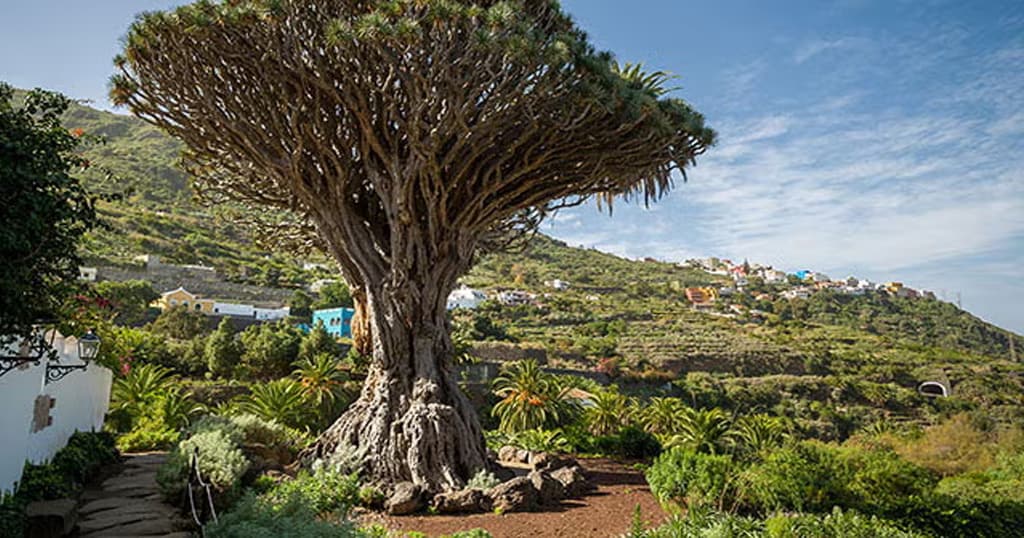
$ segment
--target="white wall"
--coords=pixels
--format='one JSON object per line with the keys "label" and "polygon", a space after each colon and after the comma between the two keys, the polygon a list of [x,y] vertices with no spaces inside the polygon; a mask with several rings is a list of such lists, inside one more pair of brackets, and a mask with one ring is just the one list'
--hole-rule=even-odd
{"label": "white wall", "polygon": [[[35,463],[43,463],[50,460],[56,452],[65,446],[69,437],[76,431],[96,431],[101,430],[108,407],[113,376],[111,370],[92,364],[86,370],[70,372],[64,379],[45,385],[45,364],[41,363],[22,370],[12,370],[0,378],[0,492],[8,492],[14,489],[26,460]],[[50,410],[53,424],[35,433],[31,433],[35,401],[40,394],[56,399],[54,408]],[[75,339],[68,339],[66,347],[64,340],[59,338],[54,343],[64,364],[78,364]]]}
{"label": "white wall", "polygon": [[274,320],[287,318],[291,309],[288,307],[274,309],[262,308],[254,308],[256,320]]}
{"label": "white wall", "polygon": [[214,302],[214,314],[219,315],[224,315],[242,317],[253,317],[255,314],[255,308],[251,305],[247,305],[231,303],[224,303]]}

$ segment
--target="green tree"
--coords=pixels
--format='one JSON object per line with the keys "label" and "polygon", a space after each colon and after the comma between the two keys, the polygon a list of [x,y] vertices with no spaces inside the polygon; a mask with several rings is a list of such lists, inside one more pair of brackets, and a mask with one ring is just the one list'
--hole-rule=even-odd
{"label": "green tree", "polygon": [[630,416],[629,398],[619,392],[615,386],[608,389],[593,392],[593,405],[587,408],[585,415],[590,432],[598,436],[610,435],[616,432],[622,427],[628,424]]}
{"label": "green tree", "polygon": [[319,355],[326,355],[338,360],[341,354],[341,348],[333,336],[327,332],[322,322],[318,322],[302,339],[297,356],[299,360],[304,360],[308,361],[312,360]]}
{"label": "green tree", "polygon": [[286,376],[290,372],[292,363],[296,360],[302,338],[301,332],[285,321],[274,323],[267,323],[250,326],[240,335],[243,348],[242,361],[250,370],[253,375],[266,379]]}
{"label": "green tree", "polygon": [[365,452],[364,476],[382,482],[411,481],[431,491],[456,489],[486,464],[484,440],[476,413],[451,374],[452,351],[445,308],[447,297],[480,249],[506,244],[496,240],[532,231],[556,208],[597,197],[608,204],[619,195],[651,202],[671,188],[673,178],[714,142],[715,134],[687,102],[669,96],[668,75],[614,63],[611,54],[599,52],[556,2],[456,0],[293,1],[242,0],[227,2],[197,2],[172,11],[142,14],[129,31],[111,88],[112,100],[183,140],[190,167],[207,197],[276,208],[293,213],[292,236],[319,243],[334,257],[365,312],[374,351],[369,375],[382,390],[367,390],[311,452],[321,454],[352,443]]}
{"label": "green tree", "polygon": [[679,413],[678,422],[678,432],[670,438],[667,446],[672,447],[678,446],[687,448],[698,452],[715,454],[720,451],[725,441],[730,438],[731,428],[731,419],[721,410],[716,408],[704,410],[699,410],[683,406]]}
{"label": "green tree", "polygon": [[40,90],[30,91],[19,106],[11,86],[0,82],[0,201],[0,260],[0,345],[31,336],[33,324],[41,320],[56,317],[63,301],[74,289],[80,263],[77,247],[82,235],[97,223],[93,200],[72,173],[87,167],[89,163],[76,154],[81,139],[61,126],[61,115],[69,108],[70,100],[58,94]]}
{"label": "green tree", "polygon": [[229,318],[225,317],[221,321],[216,330],[211,333],[207,339],[204,353],[209,371],[218,377],[228,377],[232,375],[242,356],[241,346],[235,334],[235,329]]}
{"label": "green tree", "polygon": [[138,280],[129,280],[125,281],[103,281],[96,284],[95,289],[98,294],[112,303],[112,306],[116,312],[115,322],[122,325],[137,325],[146,321],[151,303],[160,297],[148,281]]}
{"label": "green tree", "polygon": [[302,319],[307,323],[311,319],[313,308],[313,298],[308,294],[301,290],[295,290],[289,301],[289,309],[290,315]]}
{"label": "green tree", "polygon": [[182,340],[189,340],[203,334],[207,329],[207,318],[203,313],[194,311],[185,306],[171,306],[159,315],[147,328],[154,333],[161,334],[167,337]]}
{"label": "green tree", "polygon": [[343,282],[332,282],[323,285],[318,294],[318,298],[313,304],[313,309],[316,310],[343,307],[353,307],[354,305],[352,294],[348,286]]}
{"label": "green tree", "polygon": [[319,353],[308,358],[297,361],[293,373],[305,392],[307,399],[315,405],[318,412],[316,424],[320,429],[329,425],[349,402],[350,392],[346,384],[349,380],[348,375],[339,368],[339,361],[336,355],[324,353]]}
{"label": "green tree", "polygon": [[559,383],[555,377],[544,372],[535,360],[523,360],[507,365],[500,376],[493,381],[493,391],[501,400],[492,408],[492,414],[500,419],[500,430],[512,433],[553,425],[571,413],[572,405],[568,398],[569,387]]}

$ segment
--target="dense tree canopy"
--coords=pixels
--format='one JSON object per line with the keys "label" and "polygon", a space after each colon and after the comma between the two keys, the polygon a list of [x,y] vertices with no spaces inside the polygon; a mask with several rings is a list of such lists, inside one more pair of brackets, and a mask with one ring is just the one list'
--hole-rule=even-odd
{"label": "dense tree canopy", "polygon": [[0,83],[0,198],[3,202],[0,206],[0,274],[0,343],[29,335],[35,322],[54,317],[78,276],[77,244],[83,233],[95,225],[96,219],[92,200],[72,173],[89,165],[75,153],[80,141],[77,133],[71,133],[61,125],[60,117],[70,104],[69,99],[54,93],[38,90],[28,93],[23,101],[16,98],[10,86]]}
{"label": "dense tree canopy", "polygon": [[478,419],[451,376],[452,345],[445,310],[447,295],[472,262],[476,249],[497,237],[530,230],[551,210],[595,197],[608,204],[616,195],[652,201],[671,188],[673,177],[714,142],[714,133],[686,102],[666,95],[665,75],[630,66],[620,69],[609,54],[596,51],[568,16],[551,0],[235,0],[198,2],[169,12],[144,14],[130,29],[112,86],[112,99],[186,142],[186,161],[206,198],[285,210],[337,260],[372,339],[373,362],[361,397],[321,439],[313,452],[324,456],[343,443],[366,449],[365,473],[384,482],[411,481],[431,491],[456,488],[486,463]]}

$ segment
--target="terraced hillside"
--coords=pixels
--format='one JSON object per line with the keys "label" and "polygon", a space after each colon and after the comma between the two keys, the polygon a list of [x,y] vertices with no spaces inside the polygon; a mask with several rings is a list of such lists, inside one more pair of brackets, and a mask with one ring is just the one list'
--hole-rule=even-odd
{"label": "terraced hillside", "polygon": [[[874,419],[925,420],[951,410],[981,410],[999,420],[1024,420],[1024,367],[1016,355],[1024,350],[1024,339],[940,301],[900,299],[876,295],[853,297],[820,292],[808,300],[776,301],[758,305],[768,311],[762,316],[728,316],[728,310],[706,313],[693,311],[682,293],[687,286],[726,286],[730,280],[673,263],[629,260],[591,249],[575,248],[545,236],[537,236],[525,251],[485,255],[463,280],[468,285],[490,290],[521,289],[537,294],[537,305],[510,307],[489,304],[475,312],[456,315],[457,328],[475,339],[510,340],[545,347],[554,366],[590,371],[601,368],[619,376],[615,380],[646,394],[670,392],[685,395],[698,405],[772,409],[796,420],[803,428],[838,436]],[[107,136],[107,143],[88,149],[87,157],[115,174],[117,182],[93,172],[84,179],[97,192],[126,194],[124,200],[99,205],[107,226],[91,234],[83,249],[92,263],[126,267],[134,254],[158,253],[170,262],[206,264],[235,281],[271,287],[294,287],[330,273],[304,271],[299,261],[286,253],[261,251],[237,224],[193,203],[185,177],[175,165],[181,145],[137,120],[77,106],[67,117],[67,126]],[[916,385],[927,378],[953,386],[953,398],[932,401],[917,394]],[[571,282],[570,289],[560,292],[544,284],[554,278]]]}

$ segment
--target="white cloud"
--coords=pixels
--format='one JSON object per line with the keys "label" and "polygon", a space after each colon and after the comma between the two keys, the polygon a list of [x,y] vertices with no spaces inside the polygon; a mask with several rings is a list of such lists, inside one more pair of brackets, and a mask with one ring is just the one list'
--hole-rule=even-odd
{"label": "white cloud", "polygon": [[828,51],[852,48],[862,44],[861,40],[855,38],[846,37],[830,40],[818,39],[805,43],[798,48],[794,54],[793,59],[795,63],[801,64],[820,54]]}

